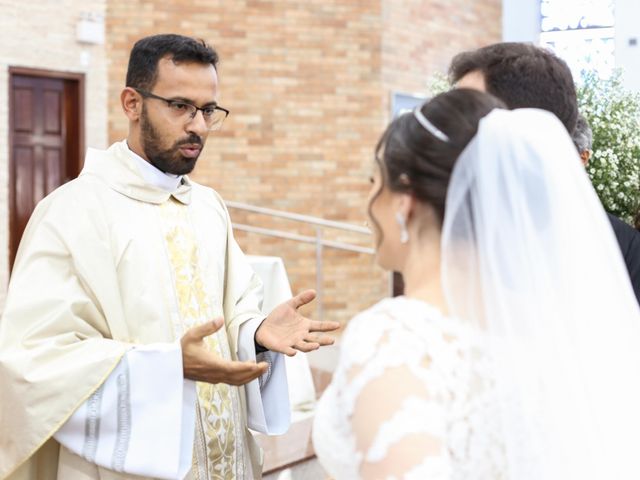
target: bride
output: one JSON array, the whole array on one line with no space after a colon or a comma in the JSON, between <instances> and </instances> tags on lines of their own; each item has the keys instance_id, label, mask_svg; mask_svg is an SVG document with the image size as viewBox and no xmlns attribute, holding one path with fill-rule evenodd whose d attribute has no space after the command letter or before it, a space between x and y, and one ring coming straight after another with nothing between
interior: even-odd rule
<instances>
[{"instance_id":1,"label":"bride","mask_svg":"<svg viewBox=\"0 0 640 480\"><path fill-rule=\"evenodd\" d=\"M378 264L386 269L403 272L406 296L384 300L353 318L343 336L339 366L317 409L313 438L319 460L334 479L508 479L513 480L640 479L640 315L614 235L565 129L551 113L532 109L506 111L496 98L472 90L453 90L392 121L378 144L368 210L376 240Z\"/></svg>"}]
</instances>

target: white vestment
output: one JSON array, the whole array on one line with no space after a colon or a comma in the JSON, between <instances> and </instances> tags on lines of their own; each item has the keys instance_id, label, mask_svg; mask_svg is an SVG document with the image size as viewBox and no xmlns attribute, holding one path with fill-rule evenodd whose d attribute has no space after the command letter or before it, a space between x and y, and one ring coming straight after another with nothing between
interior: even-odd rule
<instances>
[{"instance_id":1,"label":"white vestment","mask_svg":"<svg viewBox=\"0 0 640 480\"><path fill-rule=\"evenodd\" d=\"M254 332L264 317L260 311L261 285L233 238L229 216L218 194L183 177L172 191L161 179L154 181L123 141L105 151L89 150L81 176L55 191L38 205L25 232L15 264L0 330L1 431L16 433L0 440L0 479L14 472L15 478L46 479L72 475L76 478L127 478L129 474L160 478L198 478L257 478L260 474L260 452L246 426L268 433L282 433L288 426L289 412L282 356L266 352L271 369L261 394L257 380L240 389L223 385L196 384L183 378L179 340L186 329L217 317L225 317L225 327L207 339L208 348L228 359L255 359ZM52 435L66 447L60 448Z\"/></svg>"}]
</instances>

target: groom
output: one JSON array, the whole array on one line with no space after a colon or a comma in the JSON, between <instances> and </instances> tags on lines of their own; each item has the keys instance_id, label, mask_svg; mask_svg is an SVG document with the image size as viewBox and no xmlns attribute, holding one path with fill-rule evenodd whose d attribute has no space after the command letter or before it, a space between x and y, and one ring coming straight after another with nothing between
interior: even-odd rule
<instances>
[{"instance_id":1,"label":"groom","mask_svg":"<svg viewBox=\"0 0 640 480\"><path fill-rule=\"evenodd\" d=\"M571 73L566 63L548 50L527 43L498 43L472 51L463 52L454 57L449 68L449 76L452 84L459 88L470 88L490 93L503 101L510 109L521 108L538 108L552 112L559 118L570 134L574 132L579 114L575 86ZM640 248L640 233L613 215L607 213L622 253L636 298L640 304Z\"/></svg>"}]
</instances>

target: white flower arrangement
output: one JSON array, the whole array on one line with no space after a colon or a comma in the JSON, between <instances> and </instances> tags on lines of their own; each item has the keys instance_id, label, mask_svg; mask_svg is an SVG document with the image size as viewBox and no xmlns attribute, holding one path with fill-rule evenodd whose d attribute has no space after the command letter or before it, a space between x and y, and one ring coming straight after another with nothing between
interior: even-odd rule
<instances>
[{"instance_id":1,"label":"white flower arrangement","mask_svg":"<svg viewBox=\"0 0 640 480\"><path fill-rule=\"evenodd\" d=\"M579 108L593 131L593 153L586 170L605 209L632 225L640 206L640 96L625 89L622 83L621 73L618 71L608 79L602 79L595 73L587 73L583 75L583 83L577 87Z\"/></svg>"}]
</instances>

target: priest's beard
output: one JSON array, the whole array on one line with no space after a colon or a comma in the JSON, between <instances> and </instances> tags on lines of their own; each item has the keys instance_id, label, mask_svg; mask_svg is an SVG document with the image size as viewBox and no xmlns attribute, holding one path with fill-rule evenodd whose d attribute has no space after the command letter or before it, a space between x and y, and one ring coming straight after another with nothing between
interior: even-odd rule
<instances>
[{"instance_id":1,"label":"priest's beard","mask_svg":"<svg viewBox=\"0 0 640 480\"><path fill-rule=\"evenodd\" d=\"M141 113L141 138L142 148L146 156L150 163L163 172L176 175L182 175L190 173L193 169L197 161L198 157L191 158L183 156L180 152L180 146L188 144L203 146L202 138L197 135L192 133L186 138L176 141L170 149L163 149L161 136L150 120L144 107Z\"/></svg>"}]
</instances>

